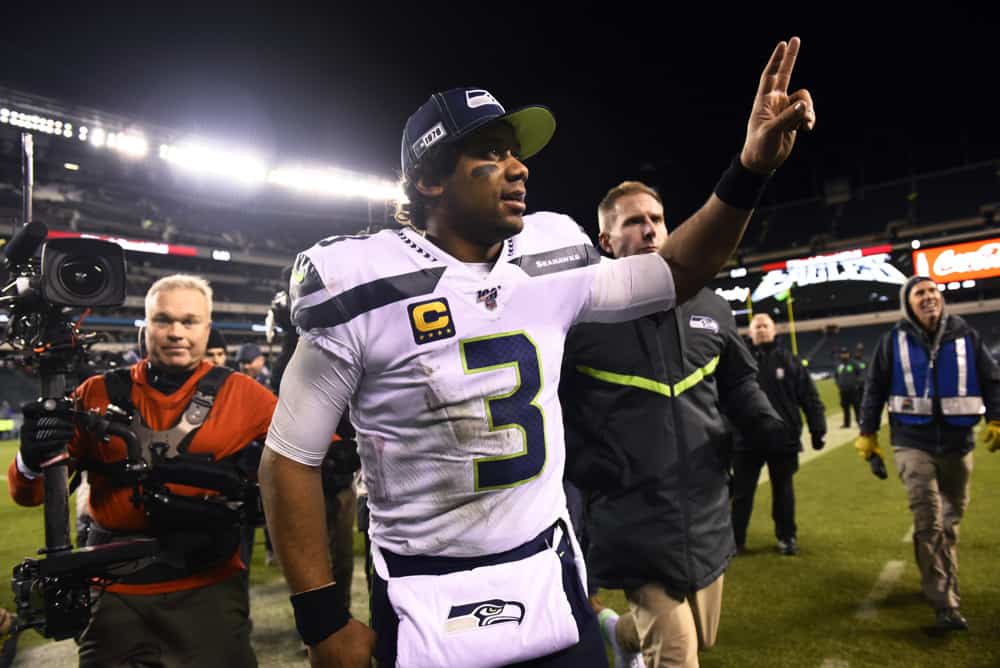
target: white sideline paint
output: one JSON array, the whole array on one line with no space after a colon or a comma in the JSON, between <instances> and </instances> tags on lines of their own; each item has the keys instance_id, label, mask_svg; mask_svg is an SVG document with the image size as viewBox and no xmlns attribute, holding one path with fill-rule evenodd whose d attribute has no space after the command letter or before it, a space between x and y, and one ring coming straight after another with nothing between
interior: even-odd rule
<instances>
[{"instance_id":1,"label":"white sideline paint","mask_svg":"<svg viewBox=\"0 0 1000 668\"><path fill-rule=\"evenodd\" d=\"M868 621L874 619L877 614L876 605L887 598L895 582L899 580L905 565L905 561L893 560L886 563L870 593L862 603L855 615L857 619Z\"/></svg>"},{"instance_id":2,"label":"white sideline paint","mask_svg":"<svg viewBox=\"0 0 1000 668\"><path fill-rule=\"evenodd\" d=\"M823 450L812 450L808 429L804 429L802 439L804 448L799 457L800 466L808 462L825 455L838 448L852 442L858 433L856 425L846 429L838 426L828 430L825 438L826 444ZM828 426L832 424L841 425L843 420L843 413L827 414L827 422ZM763 466L758 485L769 482L769 472L767 466Z\"/></svg>"},{"instance_id":3,"label":"white sideline paint","mask_svg":"<svg viewBox=\"0 0 1000 668\"><path fill-rule=\"evenodd\" d=\"M833 658L826 658L822 663L819 668L849 668L850 664L845 660Z\"/></svg>"},{"instance_id":4,"label":"white sideline paint","mask_svg":"<svg viewBox=\"0 0 1000 668\"><path fill-rule=\"evenodd\" d=\"M914 531L914 527L915 526L911 525L908 531L904 536L902 540L903 543L911 543L912 541Z\"/></svg>"}]
</instances>

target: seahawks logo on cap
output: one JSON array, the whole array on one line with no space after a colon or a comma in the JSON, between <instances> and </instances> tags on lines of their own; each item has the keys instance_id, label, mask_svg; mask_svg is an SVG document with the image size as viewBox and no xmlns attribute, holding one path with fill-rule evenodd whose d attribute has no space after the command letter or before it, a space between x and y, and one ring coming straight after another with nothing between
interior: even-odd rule
<instances>
[{"instance_id":1,"label":"seahawks logo on cap","mask_svg":"<svg viewBox=\"0 0 1000 668\"><path fill-rule=\"evenodd\" d=\"M474 629L506 623L520 624L524 617L525 607L523 603L515 601L507 601L499 599L491 599L483 601L451 607L446 624L446 632L450 634L458 633Z\"/></svg>"},{"instance_id":2,"label":"seahawks logo on cap","mask_svg":"<svg viewBox=\"0 0 1000 668\"><path fill-rule=\"evenodd\" d=\"M493 105L501 109L501 113L506 113L503 107L487 90L477 89L471 89L466 91L466 104L471 110L486 105Z\"/></svg>"}]
</instances>

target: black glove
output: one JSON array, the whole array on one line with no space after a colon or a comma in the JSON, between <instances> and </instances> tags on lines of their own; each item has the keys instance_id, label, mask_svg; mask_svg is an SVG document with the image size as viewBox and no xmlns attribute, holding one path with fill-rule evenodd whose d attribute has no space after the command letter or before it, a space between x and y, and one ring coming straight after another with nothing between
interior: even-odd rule
<instances>
[{"instance_id":1,"label":"black glove","mask_svg":"<svg viewBox=\"0 0 1000 668\"><path fill-rule=\"evenodd\" d=\"M877 454L873 454L869 460L870 467L873 474L880 479L887 479L888 475L883 459Z\"/></svg>"},{"instance_id":2,"label":"black glove","mask_svg":"<svg viewBox=\"0 0 1000 668\"><path fill-rule=\"evenodd\" d=\"M336 494L340 491L349 487L353 484L354 474L361 466L360 458L357 452L357 446L355 441L348 439L342 439L331 445L321 465L321 472L324 490L324 494L331 496Z\"/></svg>"},{"instance_id":3,"label":"black glove","mask_svg":"<svg viewBox=\"0 0 1000 668\"><path fill-rule=\"evenodd\" d=\"M25 403L21 408L24 418L21 434L20 454L24 465L33 472L41 472L42 464L61 452L74 435L73 413L70 402L66 400L45 399Z\"/></svg>"},{"instance_id":4,"label":"black glove","mask_svg":"<svg viewBox=\"0 0 1000 668\"><path fill-rule=\"evenodd\" d=\"M274 322L286 332L290 330L294 327L291 321L290 310L290 299L287 290L281 290L274 295L271 302L270 308L274 315Z\"/></svg>"},{"instance_id":5,"label":"black glove","mask_svg":"<svg viewBox=\"0 0 1000 668\"><path fill-rule=\"evenodd\" d=\"M811 436L812 448L815 450L821 450L825 447L824 434L812 434Z\"/></svg>"}]
</instances>

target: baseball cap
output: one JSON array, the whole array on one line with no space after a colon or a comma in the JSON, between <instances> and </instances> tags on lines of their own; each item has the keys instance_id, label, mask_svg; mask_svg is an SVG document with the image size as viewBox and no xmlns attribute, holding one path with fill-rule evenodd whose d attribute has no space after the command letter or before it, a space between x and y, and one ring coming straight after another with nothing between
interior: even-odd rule
<instances>
[{"instance_id":1,"label":"baseball cap","mask_svg":"<svg viewBox=\"0 0 1000 668\"><path fill-rule=\"evenodd\" d=\"M237 363L243 363L250 362L263 354L259 346L254 343L243 343L239 349L237 357Z\"/></svg>"},{"instance_id":2,"label":"baseball cap","mask_svg":"<svg viewBox=\"0 0 1000 668\"><path fill-rule=\"evenodd\" d=\"M464 138L485 125L498 120L503 120L512 126L521 149L521 158L525 159L540 151L550 140L554 133L556 125L554 115L547 107L539 105L523 106L509 113L492 94L481 88L465 87L434 93L407 121L404 128L401 150L401 159L403 175L408 177L429 148L440 143L451 143Z\"/></svg>"}]
</instances>

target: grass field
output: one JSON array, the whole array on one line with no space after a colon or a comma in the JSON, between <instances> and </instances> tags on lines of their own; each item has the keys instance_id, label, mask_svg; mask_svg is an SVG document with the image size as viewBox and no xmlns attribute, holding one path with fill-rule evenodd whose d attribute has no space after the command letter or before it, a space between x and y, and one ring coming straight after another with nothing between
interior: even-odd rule
<instances>
[{"instance_id":1,"label":"grass field","mask_svg":"<svg viewBox=\"0 0 1000 668\"><path fill-rule=\"evenodd\" d=\"M1000 667L1000 579L995 576L1000 550L1000 524L992 520L1000 511L1000 458L979 447L972 482L971 503L962 527L960 550L962 607L971 627L970 633L939 636L929 629L934 616L920 594L919 576L908 537L911 525L904 489L893 473L885 482L874 477L849 443L803 465L795 480L801 555L787 558L776 553L768 485L763 485L756 495L754 513L748 532L748 553L736 558L726 575L722 618L717 647L700 655L702 668L741 667L820 667L824 668L893 667ZM882 601L867 603L884 569L894 561L903 564L897 581L887 583ZM817 383L829 415L840 413L835 385L829 380ZM622 592L601 592L604 602L621 611L627 609Z\"/></svg>"},{"instance_id":2,"label":"grass field","mask_svg":"<svg viewBox=\"0 0 1000 668\"><path fill-rule=\"evenodd\" d=\"M726 575L723 614L717 647L701 655L702 667L797 667L836 668L879 667L1000 667L1000 578L993 576L1000 563L1000 524L990 519L1000 512L1000 459L978 448L970 508L963 524L960 550L963 609L973 630L966 634L936 635L928 630L933 618L919 591L919 579L908 536L910 522L903 487L894 476L883 482L873 477L849 444L807 461L796 477L799 535L802 552L797 558L777 555L770 516L770 493L767 484L759 490L748 537L749 552L737 558ZM0 567L8 569L40 546L43 534L41 510L15 507L5 489L0 496ZM263 545L257 544L251 578L257 589L280 588L280 570L263 565ZM840 412L835 390L829 380L818 385L831 416ZM602 592L605 602L620 610L627 608L620 592ZM15 443L0 443L0 461L6 465L15 454ZM21 639L22 650L45 641L30 632ZM11 591L0 585L0 605L11 607ZM884 570L891 575L898 569L898 578L876 586ZM287 605L280 592L273 605ZM275 665L262 656L261 666ZM848 438L841 432L840 444Z\"/></svg>"}]
</instances>

